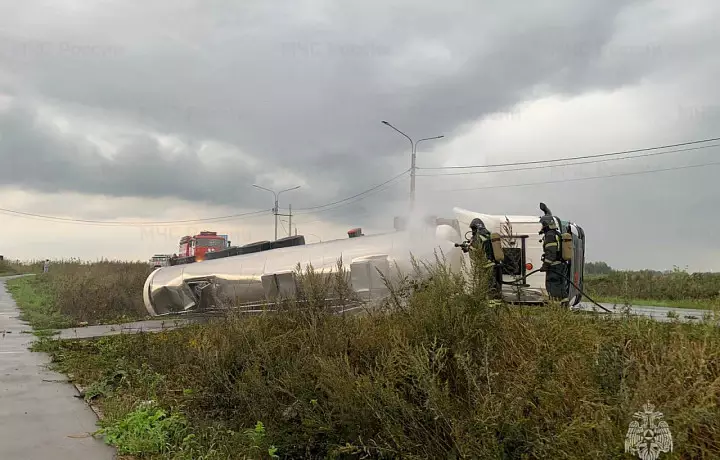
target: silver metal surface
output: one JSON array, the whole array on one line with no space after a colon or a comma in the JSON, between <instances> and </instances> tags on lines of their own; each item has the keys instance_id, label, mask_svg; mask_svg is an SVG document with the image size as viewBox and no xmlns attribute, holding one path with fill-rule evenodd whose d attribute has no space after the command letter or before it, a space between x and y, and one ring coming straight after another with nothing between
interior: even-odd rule
<instances>
[{"instance_id":1,"label":"silver metal surface","mask_svg":"<svg viewBox=\"0 0 720 460\"><path fill-rule=\"evenodd\" d=\"M211 292L212 299L231 299L235 302L260 302L273 299L280 295L292 293L294 286L293 274L298 264L304 270L310 264L317 273L329 274L337 271L338 260L342 259L343 265L349 272L353 290L363 299L377 298L387 292L379 271L392 280L396 273L413 274L412 256L421 261L433 261L436 252L445 254L452 267L460 267L461 254L451 241L437 237L433 231L421 231L408 231L344 239L277 249L157 269L146 280L143 293L146 307L150 315L155 316L203 308L201 292Z\"/></svg>"},{"instance_id":2,"label":"silver metal surface","mask_svg":"<svg viewBox=\"0 0 720 460\"><path fill-rule=\"evenodd\" d=\"M146 309L151 316L156 316L217 308L219 303L231 305L271 302L279 297L292 295L297 288L294 273L298 264L303 271L310 264L317 273L336 273L338 260L342 259L344 268L349 271L352 290L364 301L380 298L388 293L382 276L394 281L399 273L405 275L414 275L413 257L420 262L434 262L437 255L442 254L451 270L459 270L464 258L467 264L469 256L453 245L462 240L472 218L481 217L490 231L499 233L507 218L512 224L513 235L526 235L526 261L539 269L542 249L538 234L540 226L537 216L506 216L482 214L454 207L455 216L463 235L450 225L415 225L401 231L377 235L370 235L276 249L180 265L158 268L147 278L143 292ZM503 291L520 302L529 303L542 302L545 295L544 274L538 273L528 277L519 297L517 289ZM505 276L505 281L512 282L516 279Z\"/></svg>"}]
</instances>

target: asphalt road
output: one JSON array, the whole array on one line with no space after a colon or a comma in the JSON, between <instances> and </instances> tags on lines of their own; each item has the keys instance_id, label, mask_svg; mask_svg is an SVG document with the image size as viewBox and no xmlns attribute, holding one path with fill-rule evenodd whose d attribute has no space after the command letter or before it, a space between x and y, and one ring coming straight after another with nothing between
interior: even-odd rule
<instances>
[{"instance_id":1,"label":"asphalt road","mask_svg":"<svg viewBox=\"0 0 720 460\"><path fill-rule=\"evenodd\" d=\"M630 306L630 314L637 316L644 316L652 318L653 320L665 322L675 320L674 315L677 315L677 320L688 322L698 322L702 320L706 314L712 315L713 312L709 310L682 308L667 307L659 306ZM620 315L624 314L624 306L605 303L599 303L604 307L610 310L613 315ZM581 302L575 309L587 311L594 311L604 312L601 309L589 302Z\"/></svg>"},{"instance_id":2,"label":"asphalt road","mask_svg":"<svg viewBox=\"0 0 720 460\"><path fill-rule=\"evenodd\" d=\"M193 322L204 321L208 319L197 316L191 319L174 320L170 319L159 319L112 325L100 325L59 330L56 337L63 339L88 338L101 337L126 333L149 332L158 332L177 328ZM708 310L673 308L657 306L631 306L630 311L632 315L649 317L657 321L671 321L675 319L667 313L676 312L679 321L694 322L702 321L704 315L712 312ZM624 314L623 306L604 303L599 303L615 315L620 316ZM596 306L588 302L582 302L573 309L577 310L604 312Z\"/></svg>"},{"instance_id":3,"label":"asphalt road","mask_svg":"<svg viewBox=\"0 0 720 460\"><path fill-rule=\"evenodd\" d=\"M6 290L5 279L0 279L0 460L102 460L115 458L115 450L88 434L97 430L97 416L81 399L75 397L78 393L74 386L67 382L67 377L44 368L49 361L47 354L31 352L28 347L36 336L22 333L30 328L18 319L18 311L14 301Z\"/></svg>"},{"instance_id":4,"label":"asphalt road","mask_svg":"<svg viewBox=\"0 0 720 460\"><path fill-rule=\"evenodd\" d=\"M90 338L132 333L145 332L160 332L164 330L171 330L195 322L202 321L197 318L192 320L151 320L120 324L110 325L98 325L66 329L62 329L57 332L57 337L61 339L75 339Z\"/></svg>"}]
</instances>

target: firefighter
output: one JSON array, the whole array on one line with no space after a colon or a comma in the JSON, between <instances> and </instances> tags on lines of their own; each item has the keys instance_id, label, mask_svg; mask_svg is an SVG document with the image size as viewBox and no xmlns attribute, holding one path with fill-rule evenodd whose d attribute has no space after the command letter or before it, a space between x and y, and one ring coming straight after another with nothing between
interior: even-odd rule
<instances>
[{"instance_id":1,"label":"firefighter","mask_svg":"<svg viewBox=\"0 0 720 460\"><path fill-rule=\"evenodd\" d=\"M551 299L561 301L565 300L568 295L567 288L566 271L566 264L562 259L561 244L562 240L555 221L553 217L548 210L545 215L540 218L542 228L539 233L543 235L542 243L543 247L542 265L540 271L546 273L546 289Z\"/></svg>"},{"instance_id":2,"label":"firefighter","mask_svg":"<svg viewBox=\"0 0 720 460\"><path fill-rule=\"evenodd\" d=\"M495 261L491 238L491 234L485 226L483 221L479 218L475 218L470 222L470 227L472 234L467 252L471 249L477 258L476 261L481 262L483 268L490 271L488 272L489 280L490 297L495 298L499 296L499 286L497 280L497 267Z\"/></svg>"}]
</instances>

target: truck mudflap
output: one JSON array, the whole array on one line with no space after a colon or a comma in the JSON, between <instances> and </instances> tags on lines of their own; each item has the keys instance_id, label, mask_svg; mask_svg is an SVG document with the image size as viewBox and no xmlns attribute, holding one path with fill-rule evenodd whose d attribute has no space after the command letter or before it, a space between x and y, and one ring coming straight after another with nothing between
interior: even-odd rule
<instances>
[{"instance_id":1,"label":"truck mudflap","mask_svg":"<svg viewBox=\"0 0 720 460\"><path fill-rule=\"evenodd\" d=\"M579 290L583 290L584 282L585 248L585 233L581 227L573 223L569 223L567 227L572 235L574 249L573 258L570 265L570 279L573 281L569 285L568 305L572 307L580 303L582 299L582 294Z\"/></svg>"}]
</instances>

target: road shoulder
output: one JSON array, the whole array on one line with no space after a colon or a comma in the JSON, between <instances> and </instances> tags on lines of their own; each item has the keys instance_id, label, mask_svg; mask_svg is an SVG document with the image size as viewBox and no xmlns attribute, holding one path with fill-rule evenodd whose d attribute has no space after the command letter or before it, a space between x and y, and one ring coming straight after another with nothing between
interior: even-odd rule
<instances>
[{"instance_id":1,"label":"road shoulder","mask_svg":"<svg viewBox=\"0 0 720 460\"><path fill-rule=\"evenodd\" d=\"M46 460L51 458L55 460L102 460L115 458L115 450L90 434L98 429L96 415L78 396L77 391L64 375L46 369L51 359L44 353L34 353L28 348L36 338L29 333L30 327L18 318L20 313L14 300L6 290L5 281L9 278L1 278L0 283L0 391L4 407L0 414L0 459Z\"/></svg>"}]
</instances>

